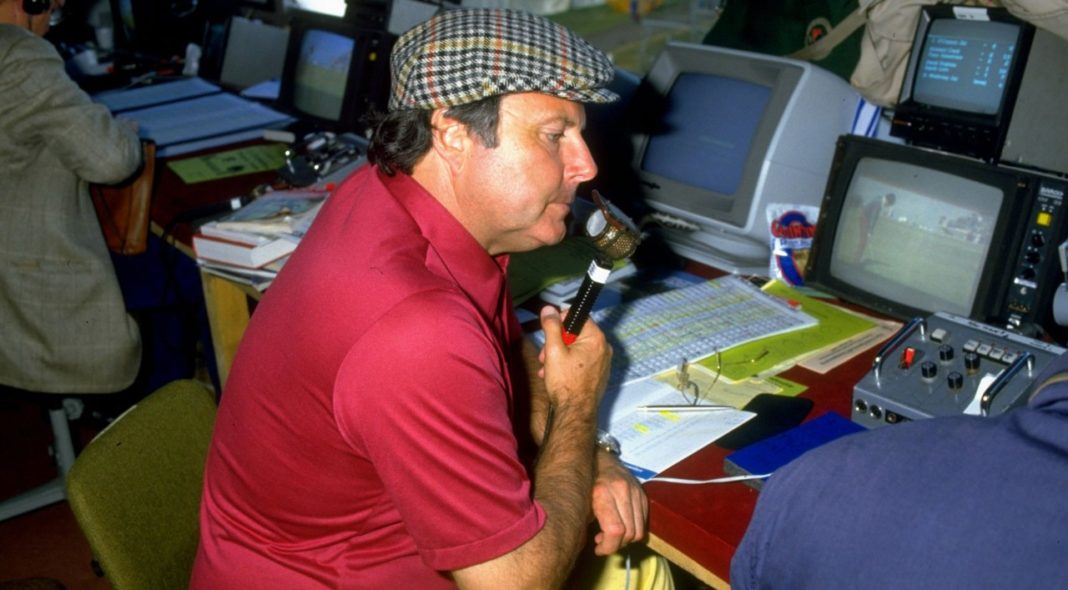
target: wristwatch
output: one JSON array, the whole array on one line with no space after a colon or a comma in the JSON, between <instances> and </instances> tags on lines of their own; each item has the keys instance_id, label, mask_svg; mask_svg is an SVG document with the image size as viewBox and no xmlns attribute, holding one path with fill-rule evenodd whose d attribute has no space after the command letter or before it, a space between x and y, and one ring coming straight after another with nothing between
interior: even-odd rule
<instances>
[{"instance_id":1,"label":"wristwatch","mask_svg":"<svg viewBox=\"0 0 1068 590\"><path fill-rule=\"evenodd\" d=\"M613 435L606 431L598 429L595 441L596 446L615 456L620 456L621 452L621 446L618 440Z\"/></svg>"}]
</instances>

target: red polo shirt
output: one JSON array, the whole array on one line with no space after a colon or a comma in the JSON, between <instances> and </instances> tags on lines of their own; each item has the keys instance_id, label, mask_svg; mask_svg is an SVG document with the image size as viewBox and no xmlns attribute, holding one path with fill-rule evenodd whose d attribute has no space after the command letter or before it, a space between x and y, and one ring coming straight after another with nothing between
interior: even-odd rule
<instances>
[{"instance_id":1,"label":"red polo shirt","mask_svg":"<svg viewBox=\"0 0 1068 590\"><path fill-rule=\"evenodd\" d=\"M237 354L222 400L208 461L201 515L202 536L192 583L194 588L432 588L453 586L440 572L473 565L509 552L534 536L544 523L545 513L532 499L528 472L518 457L513 421L516 411L511 370L518 366L521 335L505 285L505 258L493 259L438 202L409 176L387 177L367 166L345 182L327 202L310 231L257 308Z\"/></svg>"}]
</instances>

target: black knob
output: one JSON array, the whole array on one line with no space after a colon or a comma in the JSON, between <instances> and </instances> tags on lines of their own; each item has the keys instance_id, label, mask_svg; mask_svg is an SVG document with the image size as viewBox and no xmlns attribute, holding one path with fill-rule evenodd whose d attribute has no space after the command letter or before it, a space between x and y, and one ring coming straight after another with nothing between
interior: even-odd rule
<instances>
[{"instance_id":1,"label":"black knob","mask_svg":"<svg viewBox=\"0 0 1068 590\"><path fill-rule=\"evenodd\" d=\"M973 374L977 372L979 368L981 360L980 356L975 351L965 353L963 358L965 367L969 374Z\"/></svg>"},{"instance_id":2,"label":"black knob","mask_svg":"<svg viewBox=\"0 0 1068 590\"><path fill-rule=\"evenodd\" d=\"M931 361L924 361L921 365L921 374L924 379L930 380L935 378L938 372L938 368L937 364Z\"/></svg>"},{"instance_id":3,"label":"black knob","mask_svg":"<svg viewBox=\"0 0 1068 590\"><path fill-rule=\"evenodd\" d=\"M1041 232L1036 232L1031 235L1031 242L1034 246L1039 247L1043 246L1046 242L1046 238Z\"/></svg>"},{"instance_id":4,"label":"black knob","mask_svg":"<svg viewBox=\"0 0 1068 590\"><path fill-rule=\"evenodd\" d=\"M949 388L954 391L962 388L963 384L963 377L958 371L953 371L947 374L947 383Z\"/></svg>"},{"instance_id":5,"label":"black knob","mask_svg":"<svg viewBox=\"0 0 1068 590\"><path fill-rule=\"evenodd\" d=\"M938 347L938 351L939 359L944 362L950 362L954 357L954 351L953 347L947 344L943 344Z\"/></svg>"}]
</instances>

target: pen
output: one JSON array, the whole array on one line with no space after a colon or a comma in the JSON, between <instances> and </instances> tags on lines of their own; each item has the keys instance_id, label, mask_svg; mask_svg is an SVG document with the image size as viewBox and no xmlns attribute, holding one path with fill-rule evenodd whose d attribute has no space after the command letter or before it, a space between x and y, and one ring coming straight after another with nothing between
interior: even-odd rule
<instances>
[{"instance_id":1,"label":"pen","mask_svg":"<svg viewBox=\"0 0 1068 590\"><path fill-rule=\"evenodd\" d=\"M639 410L645 412L663 411L680 412L696 412L717 411L734 410L734 406L724 405L647 405L638 407Z\"/></svg>"}]
</instances>

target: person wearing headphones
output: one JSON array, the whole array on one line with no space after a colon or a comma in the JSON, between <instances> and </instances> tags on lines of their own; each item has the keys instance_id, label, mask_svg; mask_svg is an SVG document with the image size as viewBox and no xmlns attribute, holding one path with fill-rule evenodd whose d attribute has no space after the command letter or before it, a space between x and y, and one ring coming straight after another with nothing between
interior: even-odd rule
<instances>
[{"instance_id":1,"label":"person wearing headphones","mask_svg":"<svg viewBox=\"0 0 1068 590\"><path fill-rule=\"evenodd\" d=\"M142 160L141 144L134 127L115 120L104 106L96 104L66 74L63 61L54 46L43 38L60 13L64 0L0 0L0 328L0 385L32 392L59 394L107 393L122 391L134 381L140 365L141 341L137 323L127 314L115 272L89 193L89 183L112 184L126 179L138 170Z\"/></svg>"}]
</instances>

